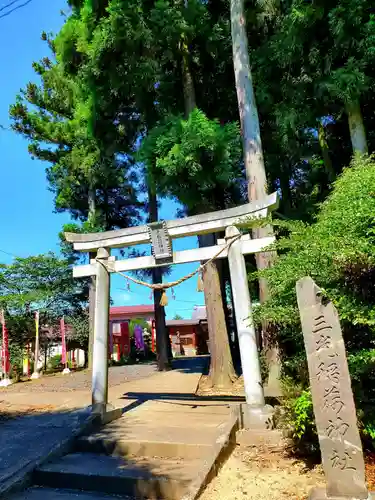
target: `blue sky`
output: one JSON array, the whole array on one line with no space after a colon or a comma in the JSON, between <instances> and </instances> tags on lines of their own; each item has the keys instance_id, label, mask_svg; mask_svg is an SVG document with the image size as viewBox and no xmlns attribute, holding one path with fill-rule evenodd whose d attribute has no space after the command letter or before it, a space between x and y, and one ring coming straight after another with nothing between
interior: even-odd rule
<instances>
[{"instance_id":1,"label":"blue sky","mask_svg":"<svg viewBox=\"0 0 375 500\"><path fill-rule=\"evenodd\" d=\"M36 160L32 160L27 151L27 141L9 130L0 130L0 148L1 152L0 171L0 262L8 263L12 262L12 255L24 257L50 251L59 252L57 235L63 224L69 221L68 215L53 213L53 194L49 192L45 176L45 164ZM0 125L6 127L10 125L8 114L9 105L14 102L16 94L30 81L35 81L34 73L31 66L32 62L48 55L46 45L40 37L42 31L57 32L64 21L59 12L67 6L64 0L33 0L29 4L6 17L0 18L0 59L3 70L0 86ZM194 304L200 305L204 303L203 293L196 293L196 279L194 278L175 289L176 300L172 300L169 292L169 304L166 308L167 317L171 318L177 313L186 318L190 318ZM123 278L117 276L112 279L111 295L115 305L133 305L150 303L149 290L133 284L129 293ZM180 278L195 268L198 264L175 266L172 273L167 279L171 281ZM176 204L170 201L163 201L160 216L165 219L175 218ZM174 241L174 249L179 250L196 246L196 240L192 238ZM0 0L0 9L10 1Z\"/></svg>"}]
</instances>

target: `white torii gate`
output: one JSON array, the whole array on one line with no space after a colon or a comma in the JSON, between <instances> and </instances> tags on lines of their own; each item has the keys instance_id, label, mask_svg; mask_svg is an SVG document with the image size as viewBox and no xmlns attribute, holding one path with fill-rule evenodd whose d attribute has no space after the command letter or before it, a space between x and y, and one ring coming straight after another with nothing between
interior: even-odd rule
<instances>
[{"instance_id":1,"label":"white torii gate","mask_svg":"<svg viewBox=\"0 0 375 500\"><path fill-rule=\"evenodd\" d=\"M251 203L225 210L179 219L107 232L85 234L65 233L66 240L72 243L76 251L97 252L97 256L86 265L74 266L73 271L74 277L96 276L96 292L92 384L92 399L93 411L102 414L106 412L108 401L108 349L110 286L110 274L114 272L131 271L170 264L179 264L207 260L215 256L219 250L223 250L218 258L228 258L245 391L247 407L245 419L252 425L268 425L269 412L265 406L256 336L252 316L252 308L248 285L244 255L259 252L274 242L274 237L251 239L248 233L242 236L236 226L253 219L263 219L273 210L278 207L278 194L273 193L260 202ZM225 240L219 240L216 246L172 252L172 240L176 238L220 232L225 231ZM152 255L121 260L110 256L110 249L127 247L151 242Z\"/></svg>"}]
</instances>

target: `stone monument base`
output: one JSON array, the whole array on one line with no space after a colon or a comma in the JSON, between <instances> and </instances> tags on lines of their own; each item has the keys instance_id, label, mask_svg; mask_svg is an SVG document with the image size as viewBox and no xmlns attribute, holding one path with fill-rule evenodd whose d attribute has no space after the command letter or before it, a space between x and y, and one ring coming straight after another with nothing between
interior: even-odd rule
<instances>
[{"instance_id":1,"label":"stone monument base","mask_svg":"<svg viewBox=\"0 0 375 500\"><path fill-rule=\"evenodd\" d=\"M13 384L13 381L12 380L8 378L5 378L0 381L0 387L7 387L12 384Z\"/></svg>"},{"instance_id":2,"label":"stone monument base","mask_svg":"<svg viewBox=\"0 0 375 500\"><path fill-rule=\"evenodd\" d=\"M33 372L30 378L33 379L38 379L42 376L40 372Z\"/></svg>"},{"instance_id":3,"label":"stone monument base","mask_svg":"<svg viewBox=\"0 0 375 500\"><path fill-rule=\"evenodd\" d=\"M336 497L338 496L331 497L333 496L328 496L327 493L326 488L314 488L310 493L308 497L308 500L375 500L375 493L373 492L369 492L368 495L367 499L360 499L357 497L348 496L342 497L344 496Z\"/></svg>"},{"instance_id":4,"label":"stone monument base","mask_svg":"<svg viewBox=\"0 0 375 500\"><path fill-rule=\"evenodd\" d=\"M274 408L269 405L255 406L257 405L249 405L245 403L238 406L239 425L240 429L265 430L272 430L274 427Z\"/></svg>"}]
</instances>

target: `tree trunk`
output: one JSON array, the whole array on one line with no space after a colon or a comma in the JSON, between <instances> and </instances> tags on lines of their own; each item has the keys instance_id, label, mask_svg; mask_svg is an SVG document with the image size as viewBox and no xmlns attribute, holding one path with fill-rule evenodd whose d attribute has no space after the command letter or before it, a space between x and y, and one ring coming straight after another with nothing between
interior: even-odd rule
<instances>
[{"instance_id":1,"label":"tree trunk","mask_svg":"<svg viewBox=\"0 0 375 500\"><path fill-rule=\"evenodd\" d=\"M92 275L90 279L89 290L89 330L88 353L88 367L91 371L92 367L93 352L94 332L95 304L96 298L96 277ZM94 189L90 187L88 194L88 221L94 224L96 215L96 194ZM96 258L96 252L89 252L89 260Z\"/></svg>"},{"instance_id":2,"label":"tree trunk","mask_svg":"<svg viewBox=\"0 0 375 500\"><path fill-rule=\"evenodd\" d=\"M225 316L223 307L219 275L216 267L214 263L210 263L204 268L203 276L207 314L210 349L211 359L209 376L211 383L214 388L221 389L230 388L236 377L233 365L228 339Z\"/></svg>"},{"instance_id":3,"label":"tree trunk","mask_svg":"<svg viewBox=\"0 0 375 500\"><path fill-rule=\"evenodd\" d=\"M95 189L91 186L90 185L88 192L88 221L93 224L95 224L96 216L96 193Z\"/></svg>"},{"instance_id":4,"label":"tree trunk","mask_svg":"<svg viewBox=\"0 0 375 500\"><path fill-rule=\"evenodd\" d=\"M159 371L166 371L171 369L171 362L169 356L169 346L168 348L169 338L168 333L166 328L165 313L164 307L160 305L160 303L162 292L158 290L154 290L154 302L155 316L156 338L157 366ZM162 273L160 268L153 268L152 274L153 284L162 283Z\"/></svg>"},{"instance_id":5,"label":"tree trunk","mask_svg":"<svg viewBox=\"0 0 375 500\"><path fill-rule=\"evenodd\" d=\"M88 366L88 360L89 358L88 349L86 348L83 349L84 353L84 357L85 361L84 364L84 368L87 368Z\"/></svg>"},{"instance_id":6,"label":"tree trunk","mask_svg":"<svg viewBox=\"0 0 375 500\"><path fill-rule=\"evenodd\" d=\"M250 202L260 200L266 196L267 190L267 181L260 132L259 119L254 92L250 65L244 6L244 0L230 0L233 61L243 144L244 161L248 185L248 197ZM280 391L279 377L280 373L280 364L277 346L272 345L268 333L268 326L265 321L262 325L263 342L266 352L269 371L268 385L275 393ZM257 271L271 267L276 256L275 252L256 254ZM272 225L252 230L253 238L259 238L272 235L273 231ZM264 278L259 278L260 302L265 302L269 295L268 284Z\"/></svg>"},{"instance_id":7,"label":"tree trunk","mask_svg":"<svg viewBox=\"0 0 375 500\"><path fill-rule=\"evenodd\" d=\"M250 201L255 200L262 199L265 195L267 191L267 183L260 132L259 120L252 80L252 76L250 67L243 0L231 0L231 19L233 59L237 95L243 143L245 168L248 181L248 197Z\"/></svg>"},{"instance_id":8,"label":"tree trunk","mask_svg":"<svg viewBox=\"0 0 375 500\"><path fill-rule=\"evenodd\" d=\"M48 351L48 343L46 343L44 347L45 347L44 360L44 370L46 373L47 369L47 365Z\"/></svg>"},{"instance_id":9,"label":"tree trunk","mask_svg":"<svg viewBox=\"0 0 375 500\"><path fill-rule=\"evenodd\" d=\"M88 351L88 357L87 364L89 369L92 370L93 352L94 335L95 315L96 288L96 277L91 275L89 286L89 328ZM89 259L96 259L96 252L89 252Z\"/></svg>"},{"instance_id":10,"label":"tree trunk","mask_svg":"<svg viewBox=\"0 0 375 500\"><path fill-rule=\"evenodd\" d=\"M219 388L229 387L236 378L231 355L227 330L219 275L216 264L214 262L207 266L203 275L204 290L210 346L211 360L209 376L212 386ZM182 62L183 87L185 108L185 115L187 119L196 106L194 83L190 68L190 56L188 44L184 33L181 38L181 42L180 46ZM206 238L198 237L200 246L209 246L215 244L216 238L212 235L208 235ZM188 5L185 0L185 7Z\"/></svg>"},{"instance_id":11,"label":"tree trunk","mask_svg":"<svg viewBox=\"0 0 375 500\"><path fill-rule=\"evenodd\" d=\"M333 182L335 178L335 172L333 168L329 152L329 150L324 127L322 123L319 121L318 132L318 136L319 144L321 149L323 160L324 165L328 180L329 184Z\"/></svg>"},{"instance_id":12,"label":"tree trunk","mask_svg":"<svg viewBox=\"0 0 375 500\"><path fill-rule=\"evenodd\" d=\"M189 54L189 47L188 47L185 35L183 35L181 41L182 70L183 82L184 103L185 109L186 118L188 118L190 114L196 107L196 99L195 92L194 83L190 69Z\"/></svg>"},{"instance_id":13,"label":"tree trunk","mask_svg":"<svg viewBox=\"0 0 375 500\"><path fill-rule=\"evenodd\" d=\"M154 301L156 335L156 340L157 362L159 371L171 370L171 352L168 332L167 332L164 307L160 305L160 303L162 292L155 289L153 293ZM154 222L158 221L158 211L156 194L153 194L152 190L149 186L148 192L149 204L149 218L150 222ZM153 284L162 283L162 268L153 268L152 273L152 278Z\"/></svg>"},{"instance_id":14,"label":"tree trunk","mask_svg":"<svg viewBox=\"0 0 375 500\"><path fill-rule=\"evenodd\" d=\"M353 151L355 153L359 153L364 154L368 152L368 148L367 144L365 128L364 124L359 100L356 100L346 104L346 110L347 114Z\"/></svg>"}]
</instances>

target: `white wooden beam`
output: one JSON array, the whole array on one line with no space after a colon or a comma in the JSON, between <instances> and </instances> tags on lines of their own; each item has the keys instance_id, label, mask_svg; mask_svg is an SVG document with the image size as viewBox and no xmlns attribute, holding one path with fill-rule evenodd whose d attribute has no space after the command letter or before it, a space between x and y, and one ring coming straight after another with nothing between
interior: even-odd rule
<instances>
[{"instance_id":1,"label":"white wooden beam","mask_svg":"<svg viewBox=\"0 0 375 500\"><path fill-rule=\"evenodd\" d=\"M166 223L170 237L175 238L224 231L227 226L239 224L250 218L265 218L269 212L275 209L278 205L278 197L277 193L273 193L265 198L262 202L252 203L229 209L205 214L168 221ZM73 243L75 250L88 252L93 251L101 247L110 248L123 248L134 245L150 242L149 231L147 226L139 226L120 230L88 234L65 233L65 237L67 241Z\"/></svg>"},{"instance_id":2,"label":"white wooden beam","mask_svg":"<svg viewBox=\"0 0 375 500\"><path fill-rule=\"evenodd\" d=\"M224 258L228 256L228 250L223 243L222 245L178 251L173 253L173 264L181 264L207 260L213 257L222 248L224 249L218 258ZM111 272L126 272L156 267L162 265L155 262L154 256L144 256L129 259L109 262ZM256 239L249 239L248 235L241 236L241 250L244 255L254 253L258 253L276 241L274 237L267 237ZM96 264L90 264L73 267L73 275L75 278L96 275Z\"/></svg>"},{"instance_id":3,"label":"white wooden beam","mask_svg":"<svg viewBox=\"0 0 375 500\"><path fill-rule=\"evenodd\" d=\"M92 276L96 275L96 264L85 264L87 265L83 265L75 266L73 268L73 277L76 278L80 278L85 277Z\"/></svg>"}]
</instances>

